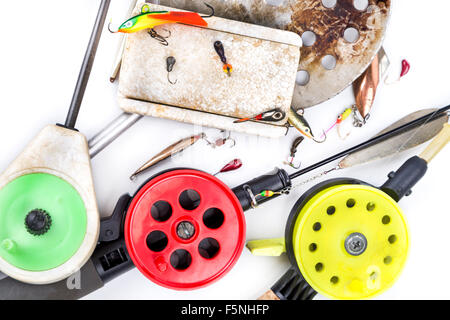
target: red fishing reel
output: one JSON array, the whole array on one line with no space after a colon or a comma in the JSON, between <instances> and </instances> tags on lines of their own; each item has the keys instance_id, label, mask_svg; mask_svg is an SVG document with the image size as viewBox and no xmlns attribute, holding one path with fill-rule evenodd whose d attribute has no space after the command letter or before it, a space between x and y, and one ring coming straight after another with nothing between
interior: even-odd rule
<instances>
[{"instance_id":1,"label":"red fishing reel","mask_svg":"<svg viewBox=\"0 0 450 320\"><path fill-rule=\"evenodd\" d=\"M238 199L231 189L212 175L200 171L187 169L179 169L160 174L143 185L132 200L127 210L124 228L125 240L129 254L136 267L150 280L160 285L171 289L184 290L194 289L206 286L224 276L236 262L244 248L246 226L242 207Z\"/></svg>"}]
</instances>

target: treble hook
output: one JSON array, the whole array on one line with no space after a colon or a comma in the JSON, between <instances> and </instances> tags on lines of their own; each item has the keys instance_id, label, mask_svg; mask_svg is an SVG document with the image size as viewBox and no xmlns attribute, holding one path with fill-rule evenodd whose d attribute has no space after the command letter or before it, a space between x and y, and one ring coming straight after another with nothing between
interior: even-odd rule
<instances>
[{"instance_id":1,"label":"treble hook","mask_svg":"<svg viewBox=\"0 0 450 320\"><path fill-rule=\"evenodd\" d=\"M211 14L210 15L202 16L200 17L205 18L209 18L214 16L215 15L215 11L214 7L213 7L207 3L205 2L203 3L211 10Z\"/></svg>"},{"instance_id":2,"label":"treble hook","mask_svg":"<svg viewBox=\"0 0 450 320\"><path fill-rule=\"evenodd\" d=\"M160 42L161 45L168 46L168 42L169 41L165 40L171 36L171 34L170 30L163 29L165 30L170 34L166 37L164 37L159 34L152 28L148 31L148 33L149 35L156 40Z\"/></svg>"},{"instance_id":3,"label":"treble hook","mask_svg":"<svg viewBox=\"0 0 450 320\"><path fill-rule=\"evenodd\" d=\"M301 165L301 161L298 165L299 166L295 166L293 162L294 158L295 157L288 157L291 158L289 161L284 161L285 164L288 165L293 168L297 170L300 169L302 164Z\"/></svg>"},{"instance_id":4,"label":"treble hook","mask_svg":"<svg viewBox=\"0 0 450 320\"><path fill-rule=\"evenodd\" d=\"M231 131L228 131L228 136L226 138L222 139L223 145L224 145L229 141L233 142L231 143L233 144L228 147L231 148L235 147L236 143L236 140L235 139L231 137ZM222 132L224 132L223 130ZM217 144L217 141L216 142Z\"/></svg>"}]
</instances>

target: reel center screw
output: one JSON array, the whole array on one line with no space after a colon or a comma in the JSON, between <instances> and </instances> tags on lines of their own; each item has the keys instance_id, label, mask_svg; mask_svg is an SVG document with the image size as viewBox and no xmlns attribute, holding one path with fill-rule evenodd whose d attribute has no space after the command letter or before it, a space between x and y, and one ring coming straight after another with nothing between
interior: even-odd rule
<instances>
[{"instance_id":1,"label":"reel center screw","mask_svg":"<svg viewBox=\"0 0 450 320\"><path fill-rule=\"evenodd\" d=\"M178 237L179 237L184 240L187 240L193 237L195 233L195 229L194 225L190 222L187 221L183 221L179 223L176 230Z\"/></svg>"},{"instance_id":2,"label":"reel center screw","mask_svg":"<svg viewBox=\"0 0 450 320\"><path fill-rule=\"evenodd\" d=\"M359 233L351 233L346 239L344 245L346 250L350 255L357 256L361 255L366 249L367 247L367 240L365 236L363 234Z\"/></svg>"}]
</instances>

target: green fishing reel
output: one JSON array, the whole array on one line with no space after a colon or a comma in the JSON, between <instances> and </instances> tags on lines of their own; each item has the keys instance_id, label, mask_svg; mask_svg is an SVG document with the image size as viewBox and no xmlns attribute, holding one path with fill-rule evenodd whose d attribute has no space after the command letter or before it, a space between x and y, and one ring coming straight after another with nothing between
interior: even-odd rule
<instances>
[{"instance_id":1,"label":"green fishing reel","mask_svg":"<svg viewBox=\"0 0 450 320\"><path fill-rule=\"evenodd\" d=\"M0 255L5 261L18 268L31 271L43 271L55 268L69 259L81 244L86 232L87 220L86 209L81 197L74 187L62 179L54 175L46 173L34 173L22 176L12 181L0 190L0 234L1 244Z\"/></svg>"},{"instance_id":2,"label":"green fishing reel","mask_svg":"<svg viewBox=\"0 0 450 320\"><path fill-rule=\"evenodd\" d=\"M256 255L279 255L286 252L292 265L291 269L272 287L272 291L279 299L312 299L317 292L327 297L335 299L369 299L387 290L398 278L405 263L409 245L409 239L406 221L400 208L395 200L381 190L355 179L333 179L319 184L308 191L297 201L290 214L286 227L285 238L251 241L246 246Z\"/></svg>"},{"instance_id":3,"label":"green fishing reel","mask_svg":"<svg viewBox=\"0 0 450 320\"><path fill-rule=\"evenodd\" d=\"M99 228L99 216L95 198L86 139L78 132L57 126L47 126L0 177L0 271L19 281L34 284L43 284L52 283L68 277L79 270L89 258L97 243Z\"/></svg>"}]
</instances>

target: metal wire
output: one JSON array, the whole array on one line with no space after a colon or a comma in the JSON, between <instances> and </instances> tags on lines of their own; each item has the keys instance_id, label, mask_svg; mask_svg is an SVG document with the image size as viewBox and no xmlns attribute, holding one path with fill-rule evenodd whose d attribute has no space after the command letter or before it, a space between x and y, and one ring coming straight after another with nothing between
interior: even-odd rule
<instances>
[{"instance_id":1,"label":"metal wire","mask_svg":"<svg viewBox=\"0 0 450 320\"><path fill-rule=\"evenodd\" d=\"M87 85L92 68L98 46L108 10L110 4L110 0L102 0L91 35L89 42L81 68L70 106L65 123L65 127L72 129L74 129L80 108Z\"/></svg>"}]
</instances>

